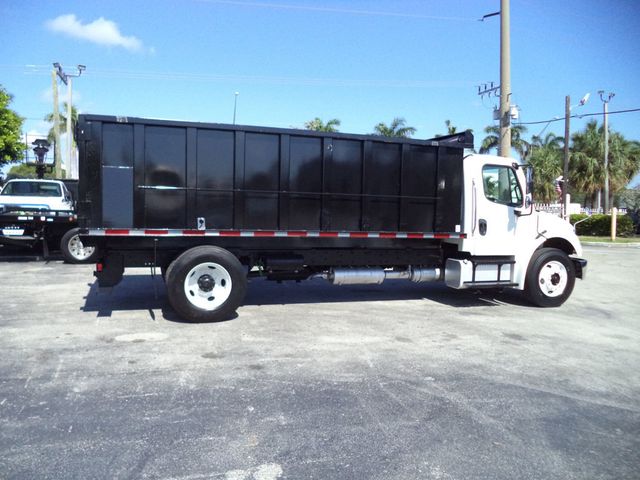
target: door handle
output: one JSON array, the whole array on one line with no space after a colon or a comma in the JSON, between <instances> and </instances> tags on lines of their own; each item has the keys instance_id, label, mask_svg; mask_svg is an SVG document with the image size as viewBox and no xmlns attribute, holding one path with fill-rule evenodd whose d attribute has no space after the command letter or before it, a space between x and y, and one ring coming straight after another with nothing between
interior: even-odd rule
<instances>
[{"instance_id":1,"label":"door handle","mask_svg":"<svg viewBox=\"0 0 640 480\"><path fill-rule=\"evenodd\" d=\"M487 229L487 221L484 219L480 219L479 222L479 232L482 236L486 235Z\"/></svg>"}]
</instances>

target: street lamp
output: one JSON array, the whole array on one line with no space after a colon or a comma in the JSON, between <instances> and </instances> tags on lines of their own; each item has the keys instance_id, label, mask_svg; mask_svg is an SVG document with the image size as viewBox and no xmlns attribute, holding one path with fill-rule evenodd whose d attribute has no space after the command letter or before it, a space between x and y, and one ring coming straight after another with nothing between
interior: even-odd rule
<instances>
[{"instance_id":1,"label":"street lamp","mask_svg":"<svg viewBox=\"0 0 640 480\"><path fill-rule=\"evenodd\" d=\"M236 91L235 93L234 104L233 122L234 126L236 123L236 119L237 103L237 99L239 94L240 93Z\"/></svg>"},{"instance_id":2,"label":"street lamp","mask_svg":"<svg viewBox=\"0 0 640 480\"><path fill-rule=\"evenodd\" d=\"M37 176L40 180L44 177L45 169L45 158L46 154L49 150L50 144L47 139L37 139L31 144L34 145L33 150L36 156L36 160L35 165Z\"/></svg>"},{"instance_id":3,"label":"street lamp","mask_svg":"<svg viewBox=\"0 0 640 480\"><path fill-rule=\"evenodd\" d=\"M608 160L608 136L608 103L616 94L612 92L607 93L606 98L604 90L598 91L601 101L603 102L604 108L604 162L605 179L604 186L604 212L606 215L609 210L609 183Z\"/></svg>"}]
</instances>

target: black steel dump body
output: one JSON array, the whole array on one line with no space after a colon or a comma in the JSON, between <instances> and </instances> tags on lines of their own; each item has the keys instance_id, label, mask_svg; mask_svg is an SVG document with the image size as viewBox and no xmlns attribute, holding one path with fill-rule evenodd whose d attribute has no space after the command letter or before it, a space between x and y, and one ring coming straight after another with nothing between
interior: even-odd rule
<instances>
[{"instance_id":1,"label":"black steel dump body","mask_svg":"<svg viewBox=\"0 0 640 480\"><path fill-rule=\"evenodd\" d=\"M195 123L106 116L80 115L77 134L80 155L79 214L80 226L91 229L152 229L350 232L417 232L448 233L459 232L462 221L462 172L463 148L473 146L471 133L428 140L420 140L231 125Z\"/></svg>"}]
</instances>

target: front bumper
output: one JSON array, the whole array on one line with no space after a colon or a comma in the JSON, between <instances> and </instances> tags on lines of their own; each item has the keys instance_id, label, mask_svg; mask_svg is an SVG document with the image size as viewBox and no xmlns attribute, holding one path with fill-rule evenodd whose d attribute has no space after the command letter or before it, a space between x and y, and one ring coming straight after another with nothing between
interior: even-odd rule
<instances>
[{"instance_id":1,"label":"front bumper","mask_svg":"<svg viewBox=\"0 0 640 480\"><path fill-rule=\"evenodd\" d=\"M584 279L586 275L587 265L587 260L579 258L575 258L571 257L571 259L574 265L576 276L577 278Z\"/></svg>"}]
</instances>

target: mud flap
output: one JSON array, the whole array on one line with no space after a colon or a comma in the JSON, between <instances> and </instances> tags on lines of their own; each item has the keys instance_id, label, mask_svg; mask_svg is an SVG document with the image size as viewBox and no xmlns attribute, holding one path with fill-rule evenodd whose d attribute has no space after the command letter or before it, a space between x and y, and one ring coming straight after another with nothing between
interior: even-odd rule
<instances>
[{"instance_id":1,"label":"mud flap","mask_svg":"<svg viewBox=\"0 0 640 480\"><path fill-rule=\"evenodd\" d=\"M94 271L94 275L97 279L99 288L112 287L118 284L122 280L124 269L124 259L122 255L118 254L110 254L96 264L96 270Z\"/></svg>"}]
</instances>

